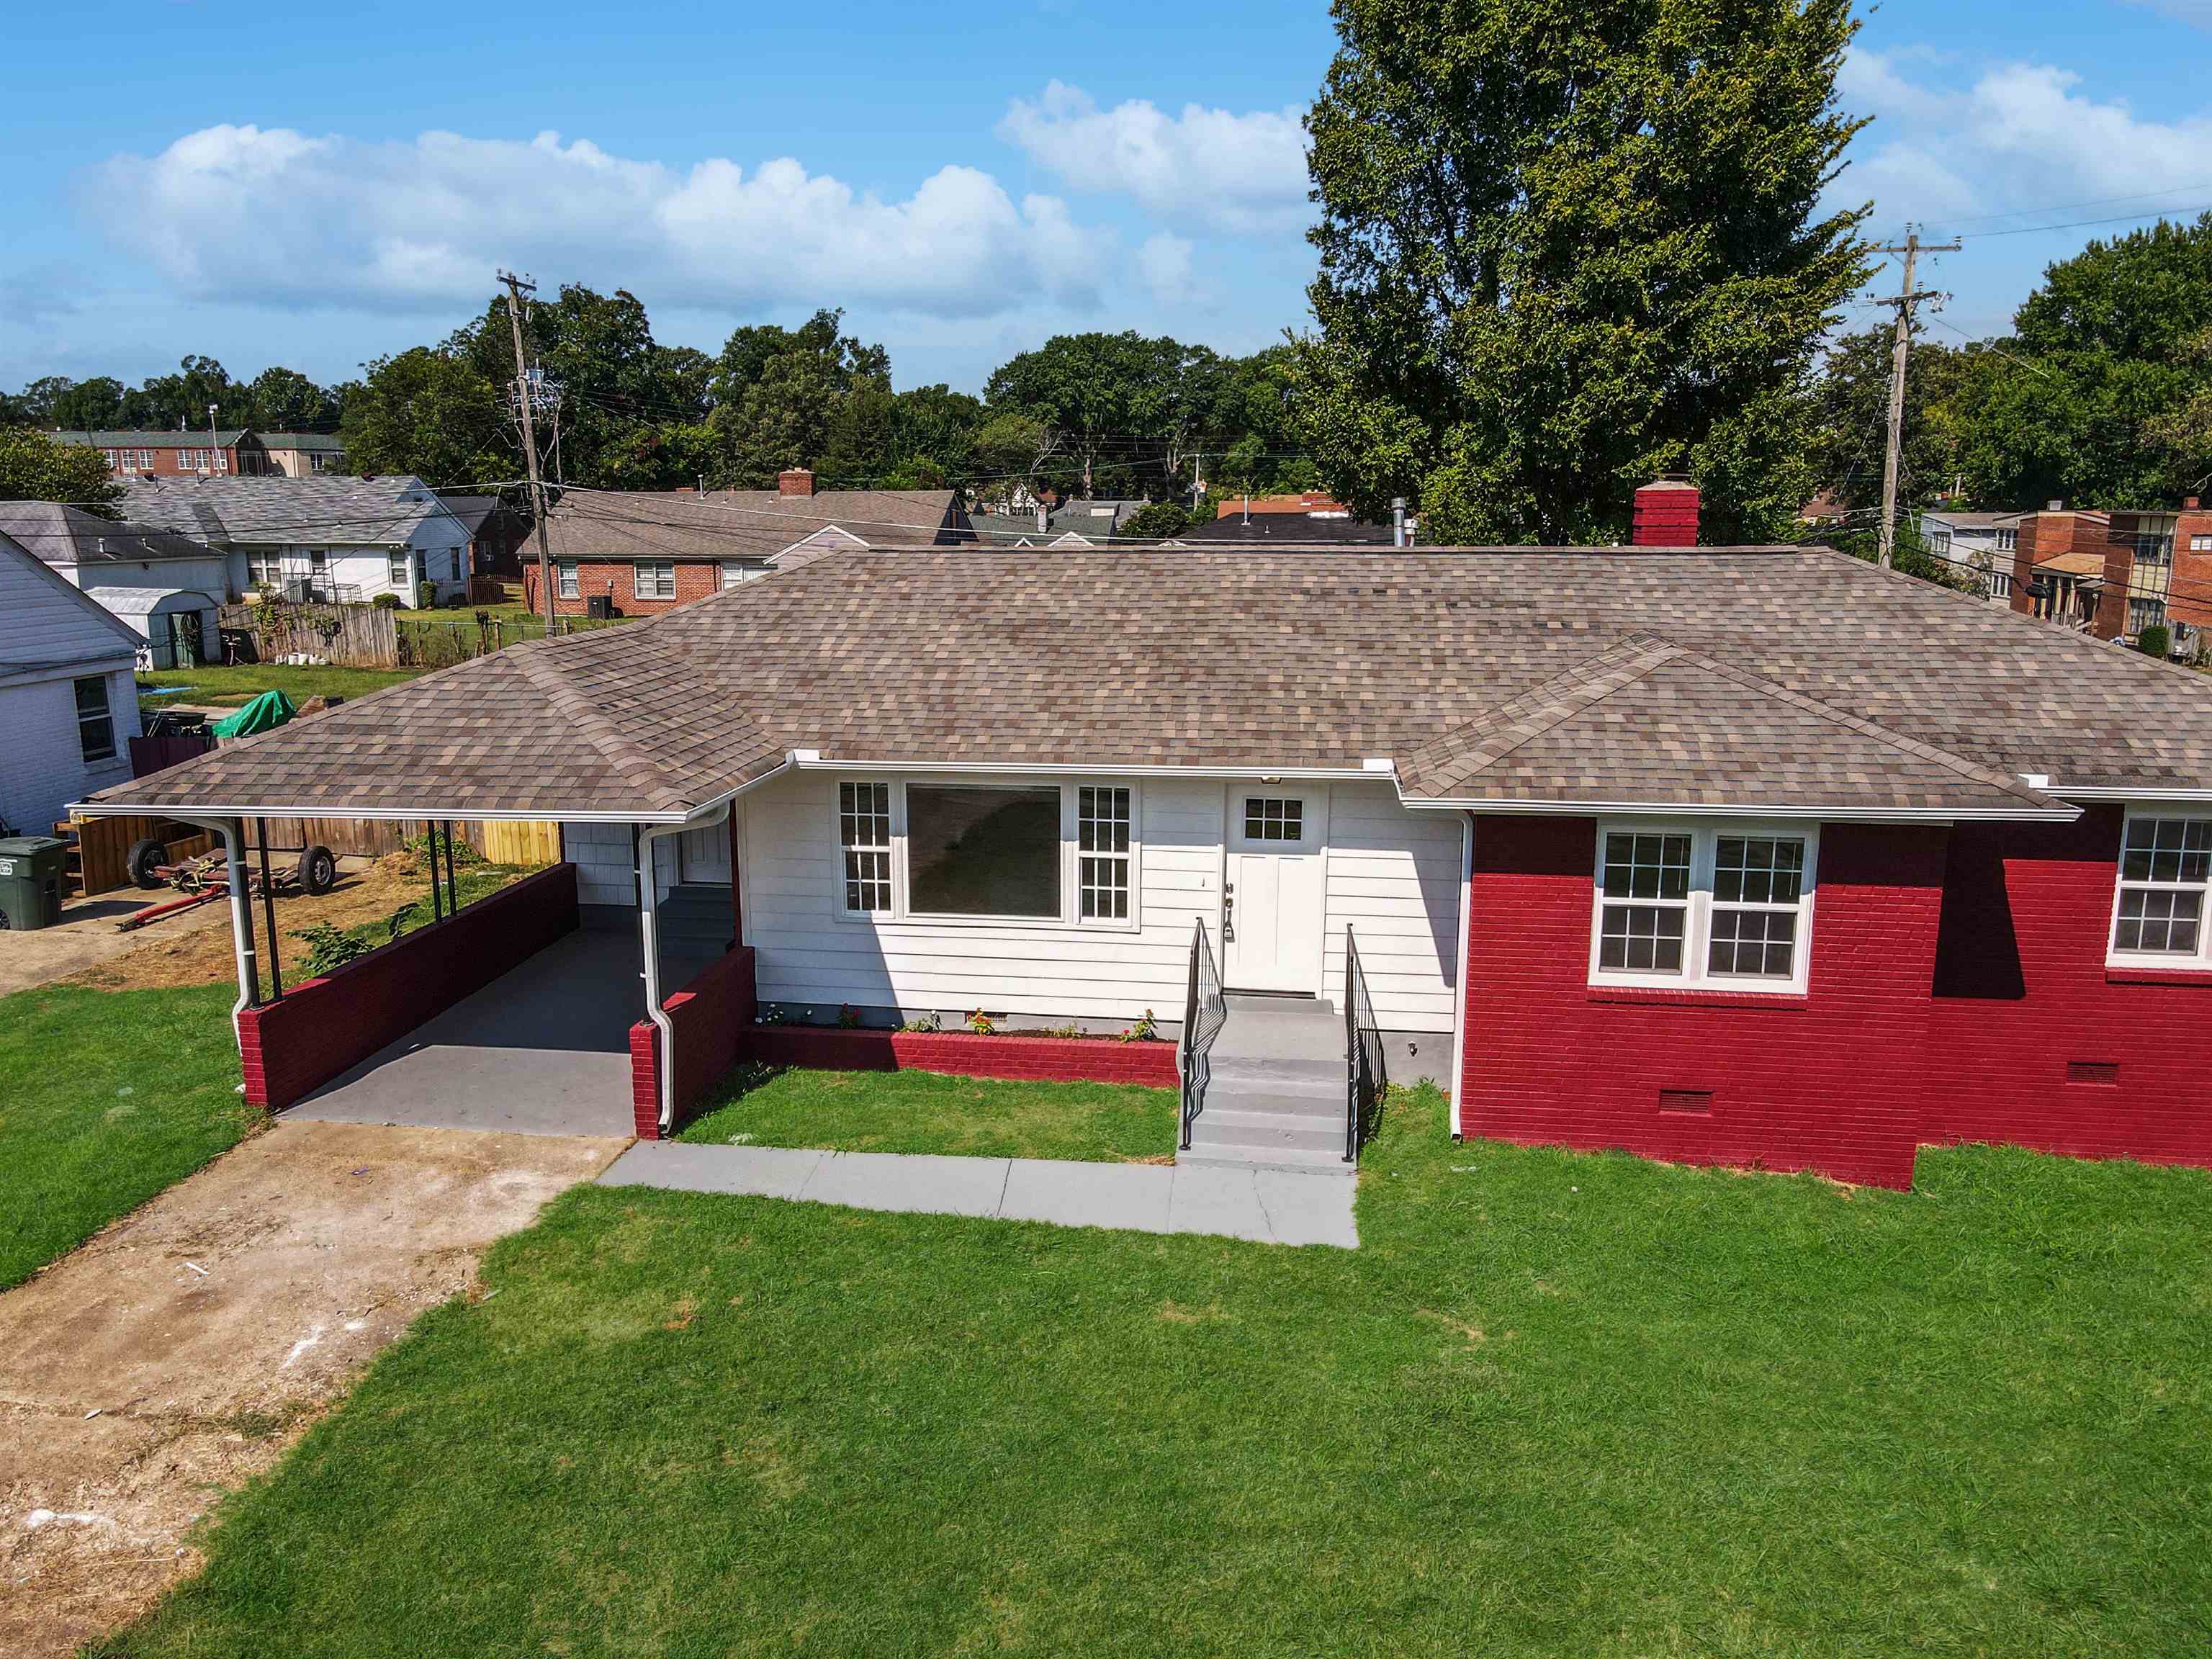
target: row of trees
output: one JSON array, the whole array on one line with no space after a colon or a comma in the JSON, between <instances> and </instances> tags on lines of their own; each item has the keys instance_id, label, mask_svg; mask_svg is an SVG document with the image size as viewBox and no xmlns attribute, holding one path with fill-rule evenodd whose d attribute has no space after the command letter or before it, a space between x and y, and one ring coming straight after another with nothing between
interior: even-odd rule
<instances>
[{"instance_id":1,"label":"row of trees","mask_svg":"<svg viewBox=\"0 0 2212 1659\"><path fill-rule=\"evenodd\" d=\"M1838 106L1836 76L1857 27L1852 0L1579 0L1571 16L1528 0L1463 0L1449 7L1335 0L1340 46L1308 118L1320 270L1308 293L1318 327L1247 358L1133 332L1060 335L1000 366L976 398L940 385L896 389L890 356L825 309L799 327L740 326L715 355L659 343L637 299L572 285L531 311L530 350L560 394L544 432L556 479L604 488L766 487L783 466L808 465L826 485L961 486L987 502L1029 489L1179 500L1202 477L1220 489L1325 486L1375 520L1404 496L1437 542L1587 542L1623 538L1635 487L1658 473L1696 477L1711 540L1770 540L1794 532L1802 504L1824 487L1855 507L1879 499L1889 364L1882 331L1830 337L1869 270L1860 210L1827 207L1859 122ZM1908 507L1944 496L2010 507L2055 498L2116 507L2166 504L2212 471L2212 216L2114 239L2052 267L2005 339L1957 348L1923 339L1910 385L1902 494ZM283 368L239 384L204 357L142 386L37 381L0 415L34 425L201 424L211 403L222 422L278 428L341 422L353 465L454 484L514 477L520 470L508 318L497 299L444 341L374 361L358 381L324 389Z\"/></svg>"},{"instance_id":2,"label":"row of trees","mask_svg":"<svg viewBox=\"0 0 2212 1659\"><path fill-rule=\"evenodd\" d=\"M843 331L842 313L823 309L799 326L742 325L715 355L659 343L636 297L574 285L529 311L527 350L550 389L535 412L548 476L597 489L768 488L786 466L809 466L824 487L966 488L980 501L1006 500L1020 490L1185 498L1200 481L1253 490L1311 485L1288 422L1289 349L1279 346L1243 359L1134 332L1060 335L999 367L979 398L939 385L895 390L888 350ZM410 472L449 486L514 478L520 470L511 333L503 299L441 341L375 360L358 380L324 389L285 368L237 383L213 360L198 356L134 390L113 381L41 380L0 403L0 423L75 428L204 426L210 402L222 425L341 429L351 466L364 472Z\"/></svg>"}]
</instances>

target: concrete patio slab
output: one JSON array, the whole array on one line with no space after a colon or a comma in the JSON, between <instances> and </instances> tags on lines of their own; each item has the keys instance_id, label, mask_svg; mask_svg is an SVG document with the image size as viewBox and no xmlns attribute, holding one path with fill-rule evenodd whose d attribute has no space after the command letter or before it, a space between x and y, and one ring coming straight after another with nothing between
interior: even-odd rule
<instances>
[{"instance_id":1,"label":"concrete patio slab","mask_svg":"<svg viewBox=\"0 0 2212 1659\"><path fill-rule=\"evenodd\" d=\"M1263 1243L1358 1248L1353 1206L1356 1182L1343 1178L1231 1168L1189 1168L1065 1161L833 1152L798 1149L643 1142L632 1146L599 1178L600 1184L773 1197L894 1212L927 1212L1160 1233L1203 1234Z\"/></svg>"}]
</instances>

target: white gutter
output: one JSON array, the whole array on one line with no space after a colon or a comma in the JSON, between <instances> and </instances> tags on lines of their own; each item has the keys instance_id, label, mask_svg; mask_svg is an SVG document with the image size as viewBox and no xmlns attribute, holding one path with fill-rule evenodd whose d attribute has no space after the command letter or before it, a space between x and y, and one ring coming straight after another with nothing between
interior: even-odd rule
<instances>
[{"instance_id":1,"label":"white gutter","mask_svg":"<svg viewBox=\"0 0 2212 1659\"><path fill-rule=\"evenodd\" d=\"M1410 810L1470 811L1499 815L1688 817L1942 824L1960 822L2073 823L2081 815L2075 810L2023 805L2018 809L1963 808L1923 809L1824 806L1651 803L1641 801L1547 801L1522 799L1430 799L1407 797L1401 793L1401 804Z\"/></svg>"},{"instance_id":2,"label":"white gutter","mask_svg":"<svg viewBox=\"0 0 2212 1659\"><path fill-rule=\"evenodd\" d=\"M185 809L162 804L132 804L117 799L70 805L67 811L85 817L152 816L194 822L186 813L275 817L341 817L379 821L412 821L435 820L469 823L547 822L682 824L692 816L686 811L643 814L634 809L586 811L554 808L471 811L441 805L366 808L327 803L289 805L265 804L211 806L202 803Z\"/></svg>"},{"instance_id":3,"label":"white gutter","mask_svg":"<svg viewBox=\"0 0 2212 1659\"><path fill-rule=\"evenodd\" d=\"M823 757L817 750L795 750L786 764L804 770L999 775L1030 776L1071 776L1318 781L1376 781L1384 775L1366 768L1304 768L1291 766L1184 766L945 761L857 761Z\"/></svg>"},{"instance_id":4,"label":"white gutter","mask_svg":"<svg viewBox=\"0 0 2212 1659\"><path fill-rule=\"evenodd\" d=\"M2128 801L2195 803L2212 801L2212 788L2136 787L2105 786L2073 787L2053 783L2045 792L2066 799L2093 802Z\"/></svg>"},{"instance_id":5,"label":"white gutter","mask_svg":"<svg viewBox=\"0 0 2212 1659\"><path fill-rule=\"evenodd\" d=\"M1461 879L1458 908L1457 950L1455 987L1451 1075L1449 1080L1449 1131L1454 1139L1463 1138L1462 1086L1466 1066L1466 1028L1469 947L1471 930L1471 883L1474 841L1474 814L1463 814Z\"/></svg>"},{"instance_id":6,"label":"white gutter","mask_svg":"<svg viewBox=\"0 0 2212 1659\"><path fill-rule=\"evenodd\" d=\"M720 807L704 815L672 824L654 823L638 836L635 862L640 898L642 964L647 1015L658 1030L656 1077L658 1100L657 1121L663 1135L672 1127L673 1024L662 1006L659 956L658 910L658 877L654 850L659 841L690 830L706 828L727 819L730 809L726 800Z\"/></svg>"}]
</instances>

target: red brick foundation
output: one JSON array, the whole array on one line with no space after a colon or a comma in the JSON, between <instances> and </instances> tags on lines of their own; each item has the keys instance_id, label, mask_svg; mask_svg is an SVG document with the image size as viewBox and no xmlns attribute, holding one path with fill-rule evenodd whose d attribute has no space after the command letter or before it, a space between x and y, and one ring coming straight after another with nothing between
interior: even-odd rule
<instances>
[{"instance_id":1,"label":"red brick foundation","mask_svg":"<svg viewBox=\"0 0 2212 1659\"><path fill-rule=\"evenodd\" d=\"M283 999L240 1012L238 1025L246 1098L252 1105L274 1111L292 1104L459 1000L506 973L579 925L575 869L563 863L531 876L463 908L459 914L404 937L326 975L288 987Z\"/></svg>"},{"instance_id":2,"label":"red brick foundation","mask_svg":"<svg viewBox=\"0 0 2212 1659\"><path fill-rule=\"evenodd\" d=\"M1164 1042L1122 1042L1110 1039L1073 1039L1013 1034L981 1036L969 1032L915 1032L769 1025L755 1028L750 1041L751 1057L764 1063L823 1069L883 1071L907 1069L1014 1080L1092 1081L1160 1087L1179 1086L1176 1044Z\"/></svg>"}]
</instances>

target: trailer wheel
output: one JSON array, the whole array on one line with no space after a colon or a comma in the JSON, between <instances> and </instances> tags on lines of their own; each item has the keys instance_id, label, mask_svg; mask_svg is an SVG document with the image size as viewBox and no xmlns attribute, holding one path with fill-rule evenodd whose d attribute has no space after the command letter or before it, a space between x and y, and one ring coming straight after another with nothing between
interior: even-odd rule
<instances>
[{"instance_id":1,"label":"trailer wheel","mask_svg":"<svg viewBox=\"0 0 2212 1659\"><path fill-rule=\"evenodd\" d=\"M335 884L337 870L335 856L327 847L320 844L311 844L303 850L297 866L297 877L301 889L313 896L328 891Z\"/></svg>"},{"instance_id":2,"label":"trailer wheel","mask_svg":"<svg viewBox=\"0 0 2212 1659\"><path fill-rule=\"evenodd\" d=\"M148 890L156 889L163 884L159 871L167 861L167 849L161 841L151 837L138 839L130 848L126 860L126 872L138 887Z\"/></svg>"}]
</instances>

